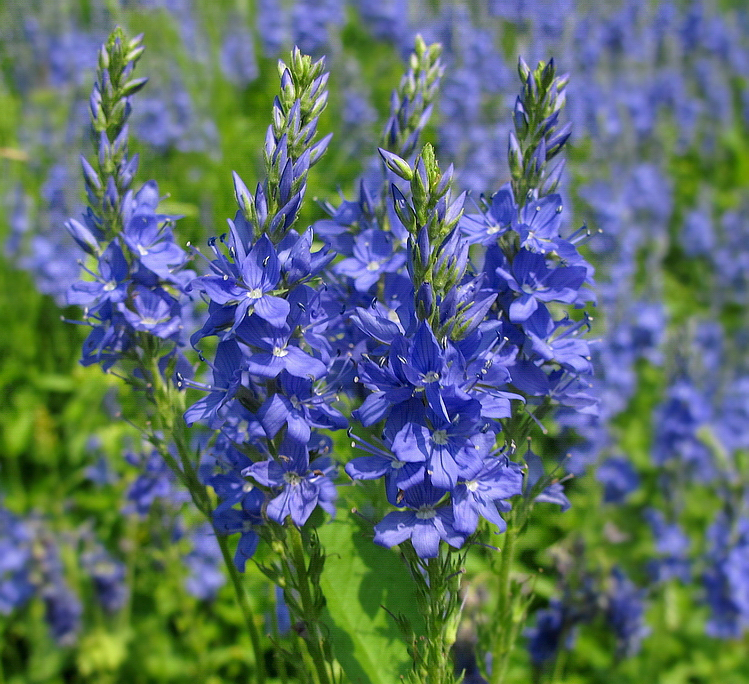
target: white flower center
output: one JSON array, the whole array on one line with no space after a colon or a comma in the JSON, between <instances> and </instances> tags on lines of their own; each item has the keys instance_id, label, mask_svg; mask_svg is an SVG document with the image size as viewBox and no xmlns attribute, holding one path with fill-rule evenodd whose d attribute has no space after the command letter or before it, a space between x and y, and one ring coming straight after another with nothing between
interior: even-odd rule
<instances>
[{"instance_id":1,"label":"white flower center","mask_svg":"<svg viewBox=\"0 0 749 684\"><path fill-rule=\"evenodd\" d=\"M497 224L493 224L487 227L486 234L491 235L498 233L501 229L499 225Z\"/></svg>"},{"instance_id":2,"label":"white flower center","mask_svg":"<svg viewBox=\"0 0 749 684\"><path fill-rule=\"evenodd\" d=\"M468 490L472 492L474 492L478 489L479 485L479 482L475 480L471 480L473 481L466 481L465 484Z\"/></svg>"},{"instance_id":3,"label":"white flower center","mask_svg":"<svg viewBox=\"0 0 749 684\"><path fill-rule=\"evenodd\" d=\"M109 292L113 291L116 287L117 285L115 281L108 281L104 286L104 290L108 292Z\"/></svg>"},{"instance_id":4,"label":"white flower center","mask_svg":"<svg viewBox=\"0 0 749 684\"><path fill-rule=\"evenodd\" d=\"M284 480L292 486L297 486L302 480L301 476L294 472L286 472L284 475Z\"/></svg>"},{"instance_id":5,"label":"white flower center","mask_svg":"<svg viewBox=\"0 0 749 684\"><path fill-rule=\"evenodd\" d=\"M369 271L373 272L378 270L380 266L379 262L375 261L371 261L367 264L366 269Z\"/></svg>"},{"instance_id":6,"label":"white flower center","mask_svg":"<svg viewBox=\"0 0 749 684\"><path fill-rule=\"evenodd\" d=\"M255 288L253 289L248 291L246 297L247 295L247 298L255 299L259 299L263 297L263 291L259 288Z\"/></svg>"},{"instance_id":7,"label":"white flower center","mask_svg":"<svg viewBox=\"0 0 749 684\"><path fill-rule=\"evenodd\" d=\"M277 347L274 347L272 352L273 356L278 357L284 357L288 354L288 350L284 347L280 347L276 346Z\"/></svg>"},{"instance_id":8,"label":"white flower center","mask_svg":"<svg viewBox=\"0 0 749 684\"><path fill-rule=\"evenodd\" d=\"M448 440L446 430L442 429L434 431L431 436L432 441L438 445L443 445L447 444Z\"/></svg>"},{"instance_id":9,"label":"white flower center","mask_svg":"<svg viewBox=\"0 0 749 684\"><path fill-rule=\"evenodd\" d=\"M400 461L396 460L392 460L394 461L391 461L391 468L397 470L403 468L406 464L407 463Z\"/></svg>"},{"instance_id":10,"label":"white flower center","mask_svg":"<svg viewBox=\"0 0 749 684\"><path fill-rule=\"evenodd\" d=\"M244 493L248 493L254 489L254 485L250 482L244 482L242 486L242 490Z\"/></svg>"},{"instance_id":11,"label":"white flower center","mask_svg":"<svg viewBox=\"0 0 749 684\"><path fill-rule=\"evenodd\" d=\"M438 381L440 378L440 374L435 371L429 371L421 377L425 383L430 383Z\"/></svg>"},{"instance_id":12,"label":"white flower center","mask_svg":"<svg viewBox=\"0 0 749 684\"><path fill-rule=\"evenodd\" d=\"M416 512L416 517L419 519L425 520L434 518L436 516L436 512L433 506L423 505Z\"/></svg>"}]
</instances>

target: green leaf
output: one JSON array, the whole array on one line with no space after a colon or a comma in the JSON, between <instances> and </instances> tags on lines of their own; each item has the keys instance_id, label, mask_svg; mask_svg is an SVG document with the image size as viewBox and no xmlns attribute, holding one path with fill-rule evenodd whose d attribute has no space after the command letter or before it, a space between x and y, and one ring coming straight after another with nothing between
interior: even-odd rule
<instances>
[{"instance_id":1,"label":"green leaf","mask_svg":"<svg viewBox=\"0 0 749 684\"><path fill-rule=\"evenodd\" d=\"M413 624L420 620L415 613L416 600L415 589L407 568L396 553L373 544L371 528L351 514L343 514L341 518L318 528L319 537L326 550L327 557L321 579L321 585L327 601L324 619L330 632L336 657L343 668L351 684L393 684L409 671L410 660L400 631L389 611L396 615L405 614L417 632L421 631Z\"/></svg>"}]
</instances>

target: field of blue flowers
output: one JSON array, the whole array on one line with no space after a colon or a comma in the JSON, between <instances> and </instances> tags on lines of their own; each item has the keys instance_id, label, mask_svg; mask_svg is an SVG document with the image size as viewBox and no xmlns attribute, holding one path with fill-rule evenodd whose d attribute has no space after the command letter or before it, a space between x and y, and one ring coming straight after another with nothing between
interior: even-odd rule
<instances>
[{"instance_id":1,"label":"field of blue flowers","mask_svg":"<svg viewBox=\"0 0 749 684\"><path fill-rule=\"evenodd\" d=\"M378 0L0 0L0 383L0 684L116 683L391 684L620 684L738 684L749 681L749 37L749 7L720 0Z\"/></svg>"}]
</instances>

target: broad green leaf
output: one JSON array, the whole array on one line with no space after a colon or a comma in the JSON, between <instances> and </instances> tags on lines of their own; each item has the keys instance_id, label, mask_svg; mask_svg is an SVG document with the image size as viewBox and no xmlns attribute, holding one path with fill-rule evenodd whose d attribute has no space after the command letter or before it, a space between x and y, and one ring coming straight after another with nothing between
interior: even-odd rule
<instances>
[{"instance_id":1,"label":"broad green leaf","mask_svg":"<svg viewBox=\"0 0 749 684\"><path fill-rule=\"evenodd\" d=\"M327 600L326 624L330 630L336 655L351 684L395 684L408 672L410 661L403 636L394 620L382 606L396 615L405 614L419 633L418 617L415 613L416 600L413 583L408 570L397 554L374 544L371 531L352 515L342 512L340 518L317 529L327 554L321 585Z\"/></svg>"}]
</instances>

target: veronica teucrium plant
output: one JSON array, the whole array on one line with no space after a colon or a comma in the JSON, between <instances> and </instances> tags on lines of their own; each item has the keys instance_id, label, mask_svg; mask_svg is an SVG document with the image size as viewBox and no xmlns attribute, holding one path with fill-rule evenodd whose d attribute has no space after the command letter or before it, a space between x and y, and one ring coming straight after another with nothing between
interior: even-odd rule
<instances>
[{"instance_id":1,"label":"veronica teucrium plant","mask_svg":"<svg viewBox=\"0 0 749 684\"><path fill-rule=\"evenodd\" d=\"M264 149L266 176L251 194L238 174L234 174L235 195L239 206L226 241L211 240L210 273L194 280L190 288L201 292L209 305L209 318L191 338L193 346L212 336L219 338L213 364L213 384L208 386L186 380L182 381L209 393L185 412L187 423L200 422L222 431L214 447L218 470L209 480L220 500L212 515L216 529L225 534L240 534L234 558L235 568L242 572L263 538L277 554L276 561L258 567L284 591L284 599L295 621L305 626L303 666L307 680L326 684L333 681L332 650L320 621L325 602L319 587L325 556L310 519L316 508L335 514L335 467L329 455L332 442L319 429L339 430L348 424L343 415L329 404L333 394L327 388L341 368L326 338L320 270L336 256L327 246L313 251L313 232L292 230L305 194L308 170L321 159L331 136L316 140L318 119L327 102L327 74L322 60L314 62L295 48L288 65L280 61L281 93L275 98Z\"/></svg>"},{"instance_id":2,"label":"veronica teucrium plant","mask_svg":"<svg viewBox=\"0 0 749 684\"><path fill-rule=\"evenodd\" d=\"M91 132L95 155L91 161L81 158L89 205L81 221L72 219L65 225L88 257L82 263L82 279L71 286L67 300L84 307L84 322L91 330L84 344L82 364L100 363L105 370L119 374L129 385L144 393L149 402L142 420L143 437L154 446L189 492L198 510L211 519L213 504L208 488L198 478L198 459L191 447L183 417L186 397L178 379L190 368L178 350L183 344L182 308L193 306L185 292L195 274L184 269L189 257L174 241L172 227L175 217L157 213L159 198L157 183L148 180L136 193L131 188L137 166L137 156L128 157L128 120L132 109L130 98L145 85L147 78L133 79L131 74L144 49L140 37L128 40L121 29L116 29L100 51L96 79L90 100ZM219 540L253 646L258 683L265 680L264 662L258 629L223 535Z\"/></svg>"},{"instance_id":3,"label":"veronica teucrium plant","mask_svg":"<svg viewBox=\"0 0 749 684\"><path fill-rule=\"evenodd\" d=\"M494 684L504 681L509 656L522 624L524 604L511 573L515 546L536 501L568 507L554 454L535 455L529 440L523 463L512 458L558 406L590 414L597 410L586 379L592 371L583 308L591 299L592 269L577 250L580 232L562 238L562 202L554 190L562 167L548 173L546 164L561 152L570 131L558 127L565 86L551 61L532 71L520 60L523 93L516 103L508 156L512 180L480 204L478 213L464 214L466 195L455 190L452 165L443 170L431 144L419 145L443 74L439 48L418 38L408 71L393 95L390 116L375 156L375 174L358 182L359 199L325 206L331 217L301 231L297 226L310 169L322 160L331 135L318 138L317 127L328 98L326 66L294 49L288 62L279 62L280 91L273 104L263 150L264 175L252 191L236 172L232 178L238 208L225 236L211 239L203 276L184 270L189 257L173 240L174 217L157 213L159 197L155 182L130 190L138 160L127 156L127 126L131 98L146 82L130 76L143 47L116 30L102 49L91 104L94 158L82 161L90 207L81 221L70 220L68 228L87 255L82 279L71 287L70 302L82 305L91 331L81 360L115 371L150 400L143 433L172 468L216 533L254 648L256 682L266 681L262 643L240 577L250 561L280 588L298 634L293 664L303 681L328 684L346 679L323 621L326 601L320 586L326 558L316 528L336 512L337 478L384 481L373 510L387 511L371 525L374 544L399 549L414 587L424 630L403 615L393 615L412 657L411 682L433 684L459 682L450 657L461 615L460 580L472 545L496 548L492 533L504 535L495 554L497 609L480 642L492 657L487 673ZM214 431L212 472L202 480L186 429L196 423ZM212 374L210 384L193 380L182 355L186 336ZM207 306L207 315L198 330L185 332L181 310L199 296ZM348 457L336 452L330 433L347 428L354 450ZM204 392L190 407L185 405L186 386Z\"/></svg>"},{"instance_id":4,"label":"veronica teucrium plant","mask_svg":"<svg viewBox=\"0 0 749 684\"><path fill-rule=\"evenodd\" d=\"M505 536L498 563L497 612L483 642L492 654L491 682L502 682L522 618L519 594L510 579L516 537L525 526L535 500L569 506L560 483L552 480L542 459L527 449L525 468L509 459L517 444L527 440L533 427L556 406L569 406L584 412L596 411L585 377L592 372L588 344L579 334L587 328L587 317L558 316L566 306L582 307L591 298L584 288L592 283L592 271L571 240L560 236L562 206L559 195L540 195L549 184L545 166L566 141L566 132L554 133L563 97L564 80L556 77L553 61L530 74L521 62L524 90L516 110L527 114L523 140L536 163L518 167L512 135L509 159L514 182L500 189L479 215L462 216L464 196L452 197L452 169L442 174L431 146L426 145L413 164L391 151L379 150L389 170L405 183L391 185L393 209L406 234L406 265L394 276L386 272L366 290L372 303L350 307L350 319L367 337L367 352L360 356L356 373L368 393L352 416L364 429L375 425L382 438L377 445L354 439L369 454L349 460L345 470L353 479L384 479L388 503L397 508L374 526L376 544L400 547L418 584L428 637L425 642L413 639L414 681L451 682L448 654L459 616L458 579L468 544L478 542L490 525ZM513 510L511 498L520 498Z\"/></svg>"}]
</instances>

